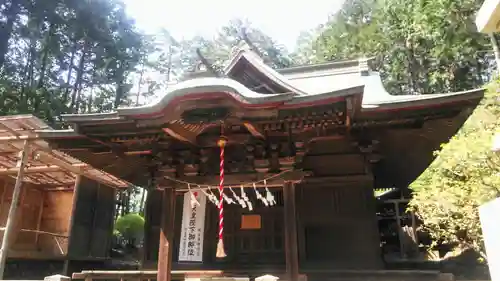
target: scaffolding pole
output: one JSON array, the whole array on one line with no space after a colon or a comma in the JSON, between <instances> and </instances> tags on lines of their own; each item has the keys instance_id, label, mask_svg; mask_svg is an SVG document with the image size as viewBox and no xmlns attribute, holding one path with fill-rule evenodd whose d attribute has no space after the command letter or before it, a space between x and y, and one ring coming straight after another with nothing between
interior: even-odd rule
<instances>
[{"instance_id":1,"label":"scaffolding pole","mask_svg":"<svg viewBox=\"0 0 500 281\"><path fill-rule=\"evenodd\" d=\"M19 200L22 182L24 174L24 170L28 157L29 143L26 139L24 142L23 149L20 153L16 168L18 168L17 176L13 192L12 198L5 229L3 236L2 244L0 250L0 280L3 280L6 264L7 257L9 250L9 242L12 231L14 227L16 214Z\"/></svg>"}]
</instances>

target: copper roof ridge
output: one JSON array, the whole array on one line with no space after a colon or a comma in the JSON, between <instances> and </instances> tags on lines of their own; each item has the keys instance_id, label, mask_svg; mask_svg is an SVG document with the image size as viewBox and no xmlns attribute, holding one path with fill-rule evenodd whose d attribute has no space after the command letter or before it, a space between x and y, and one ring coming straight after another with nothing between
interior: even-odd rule
<instances>
[{"instance_id":1,"label":"copper roof ridge","mask_svg":"<svg viewBox=\"0 0 500 281\"><path fill-rule=\"evenodd\" d=\"M360 62L364 61L369 63L375 59L374 57L370 57L364 58L363 57L356 59L351 59L332 61L324 62L320 63L310 64L296 66L285 68L275 70L282 74L292 74L292 73L308 71L326 68L331 68L358 67L360 66Z\"/></svg>"},{"instance_id":2,"label":"copper roof ridge","mask_svg":"<svg viewBox=\"0 0 500 281\"><path fill-rule=\"evenodd\" d=\"M228 75L238 62L243 58L254 67L263 74L274 82L290 91L302 96L306 96L309 94L302 90L292 85L287 78L271 67L265 64L261 57L254 52L245 48L241 48L237 53L230 61L224 70L224 74Z\"/></svg>"}]
</instances>

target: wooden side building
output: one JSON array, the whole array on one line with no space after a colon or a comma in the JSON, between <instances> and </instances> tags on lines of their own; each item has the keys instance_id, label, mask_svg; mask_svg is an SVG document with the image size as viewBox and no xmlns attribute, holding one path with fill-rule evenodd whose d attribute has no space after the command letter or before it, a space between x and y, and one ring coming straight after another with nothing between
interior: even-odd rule
<instances>
[{"instance_id":1,"label":"wooden side building","mask_svg":"<svg viewBox=\"0 0 500 281\"><path fill-rule=\"evenodd\" d=\"M47 142L40 138L36 132L52 129L36 117L30 115L0 116L0 228L4 234L9 216L13 221L9 236L9 242L6 246L7 262L5 273L8 278L36 278L66 271L71 262L85 261L89 262L98 261L108 258L111 245L115 192L130 187L130 183L95 168L62 152L52 149ZM18 195L15 195L16 177L20 180ZM16 202L17 208L12 211L12 202ZM0 234L0 241L5 237Z\"/></svg>"},{"instance_id":2,"label":"wooden side building","mask_svg":"<svg viewBox=\"0 0 500 281\"><path fill-rule=\"evenodd\" d=\"M433 161L433 153L458 130L483 96L483 90L427 95L391 95L384 89L380 76L370 68L370 60L341 61L276 70L269 67L252 51L243 49L234 56L221 77L199 77L213 75L205 73L179 83L171 88L150 105L132 108L121 108L111 113L66 115L62 118L73 126L71 130L39 132L53 147L138 186L148 186L144 268L159 268L159 280L168 280L163 275L171 268L179 270L223 269L225 273L255 276L269 273L297 280L300 272L312 278L321 272L358 269L384 269L377 221L374 188L393 188L404 190ZM225 150L225 195L233 196L228 187L244 186L254 206L252 212L235 204L225 206L224 239L227 257L219 260L215 255L218 227L218 211L214 204L208 204L206 211L202 262L183 262L178 260L183 210L183 193L200 185L218 186L220 150L216 143L222 136L228 140ZM276 206L267 207L254 196L253 182L262 194L267 186L276 199ZM258 216L259 226L248 229L241 225L248 215ZM262 180L283 173L263 184Z\"/></svg>"}]
</instances>

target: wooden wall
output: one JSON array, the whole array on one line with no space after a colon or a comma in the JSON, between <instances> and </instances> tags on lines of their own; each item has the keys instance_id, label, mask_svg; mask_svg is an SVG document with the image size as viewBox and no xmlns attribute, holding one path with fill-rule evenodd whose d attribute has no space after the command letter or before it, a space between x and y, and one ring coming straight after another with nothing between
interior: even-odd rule
<instances>
[{"instance_id":1,"label":"wooden wall","mask_svg":"<svg viewBox=\"0 0 500 281\"><path fill-rule=\"evenodd\" d=\"M63 256L67 251L67 237L56 237L46 234L39 234L32 232L23 231L20 229L31 230L36 230L58 234L62 236L68 236L68 228L72 205L72 191L44 191L45 186L41 186L24 183L21 187L21 192L15 220L13 239L10 250L9 257L24 258L39 258L59 256ZM6 224L13 192L14 180L8 178L0 179L0 226L4 227ZM0 234L0 242L2 237Z\"/></svg>"},{"instance_id":2,"label":"wooden wall","mask_svg":"<svg viewBox=\"0 0 500 281\"><path fill-rule=\"evenodd\" d=\"M103 258L108 257L111 244L113 225L113 218L115 202L115 189L100 184L82 177L77 195L74 218L73 219L73 226L70 232L71 238L68 248L68 257L71 259L94 258Z\"/></svg>"},{"instance_id":3,"label":"wooden wall","mask_svg":"<svg viewBox=\"0 0 500 281\"><path fill-rule=\"evenodd\" d=\"M312 269L377 269L382 267L379 236L375 210L375 200L372 187L373 181L369 179L342 185L325 183L310 183L297 186L296 196L299 257L301 270ZM178 196L177 201L173 254L174 269L231 269L258 268L271 264L274 269L284 268L285 259L284 246L284 221L282 191L273 190L278 202L277 207L257 207L251 212L243 210L238 206L227 206L225 220L225 246L228 257L222 261L215 258L217 221L217 213L213 204L207 202L207 216L205 224L204 263L178 263L178 252L182 211L182 196ZM146 218L150 226L145 229L146 242L144 251L146 256L145 267L154 268L157 260L160 218L161 212L161 191L152 191L148 197ZM240 218L243 213L260 214L264 223L261 230L239 230ZM245 243L251 246L241 246Z\"/></svg>"},{"instance_id":4,"label":"wooden wall","mask_svg":"<svg viewBox=\"0 0 500 281\"><path fill-rule=\"evenodd\" d=\"M375 211L375 200L370 183L359 182L338 186L331 186L327 183L310 185L299 185L297 191L298 237L299 257L301 268L356 269L376 269L382 266L378 228Z\"/></svg>"},{"instance_id":5,"label":"wooden wall","mask_svg":"<svg viewBox=\"0 0 500 281\"><path fill-rule=\"evenodd\" d=\"M43 201L44 202L43 213L41 221L41 229L48 232L66 234L64 235L69 236L69 231L73 202L74 190L57 191L53 190L51 191L45 191ZM40 242L45 245L51 245L47 250L48 250L55 255L61 255L61 248L65 255L68 250L68 238L57 237L46 235L40 235Z\"/></svg>"}]
</instances>

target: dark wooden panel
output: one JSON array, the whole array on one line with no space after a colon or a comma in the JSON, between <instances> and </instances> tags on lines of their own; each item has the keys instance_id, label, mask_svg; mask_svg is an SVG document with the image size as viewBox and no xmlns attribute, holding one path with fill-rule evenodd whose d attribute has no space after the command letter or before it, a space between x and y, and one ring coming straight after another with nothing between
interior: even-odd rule
<instances>
[{"instance_id":1,"label":"dark wooden panel","mask_svg":"<svg viewBox=\"0 0 500 281\"><path fill-rule=\"evenodd\" d=\"M110 240L112 233L113 226L114 200L115 194L113 189L106 186L100 185L95 199L93 217L93 230L91 240L90 256L95 257L107 257L109 252Z\"/></svg>"},{"instance_id":2,"label":"dark wooden panel","mask_svg":"<svg viewBox=\"0 0 500 281\"><path fill-rule=\"evenodd\" d=\"M244 210L238 205L225 205L225 214L224 241L227 257L221 260L215 258L217 239L218 219L218 212L216 206L207 201L206 219L205 222L205 234L203 260L203 266L199 263L178 263L178 252L182 215L182 196L178 196L177 200L173 259L177 267L188 268L192 265L196 268L210 267L223 268L244 268L266 266L270 264L279 266L284 265L284 243L283 208L282 191L272 190L278 205L271 207L266 207L259 201L255 197L255 192L248 190L247 195L254 204L253 211ZM261 215L261 229L241 229L241 217L246 214L257 215ZM157 246L148 245L148 252L154 252L153 248ZM157 244L158 240L150 242ZM148 235L152 240L152 234ZM263 190L259 191L264 194Z\"/></svg>"},{"instance_id":3,"label":"dark wooden panel","mask_svg":"<svg viewBox=\"0 0 500 281\"><path fill-rule=\"evenodd\" d=\"M346 269L351 268L378 268L381 264L380 250L375 212L375 204L372 187L366 184L359 183L338 187L330 187L326 185L317 186L311 185L306 186L302 185L298 190L299 228L299 245L302 266L319 265L324 265L330 268Z\"/></svg>"},{"instance_id":4,"label":"dark wooden panel","mask_svg":"<svg viewBox=\"0 0 500 281\"><path fill-rule=\"evenodd\" d=\"M146 200L145 211L145 221L146 219L144 234L144 257L145 263L157 261L158 259L159 241L160 221L161 215L162 201L161 190L149 190L148 195ZM177 208L181 204L177 204ZM180 212L176 210L176 213Z\"/></svg>"},{"instance_id":5,"label":"dark wooden panel","mask_svg":"<svg viewBox=\"0 0 500 281\"><path fill-rule=\"evenodd\" d=\"M359 154L336 154L332 155L305 156L303 167L307 170L312 170L316 176L329 176L352 175L364 174L366 171L365 165L365 161L363 156Z\"/></svg>"},{"instance_id":6,"label":"dark wooden panel","mask_svg":"<svg viewBox=\"0 0 500 281\"><path fill-rule=\"evenodd\" d=\"M114 202L114 190L110 187L104 186L88 179L82 178L80 188L76 202L76 207L75 211L74 224L71 230L72 239L68 248L68 253L71 258L106 257L108 256L113 224Z\"/></svg>"},{"instance_id":7,"label":"dark wooden panel","mask_svg":"<svg viewBox=\"0 0 500 281\"><path fill-rule=\"evenodd\" d=\"M340 136L338 137L328 137L312 140L308 145L308 154L315 155L337 154L344 153L344 154L351 153L355 153L360 152L356 145L353 145L353 140L347 136Z\"/></svg>"},{"instance_id":8,"label":"dark wooden panel","mask_svg":"<svg viewBox=\"0 0 500 281\"><path fill-rule=\"evenodd\" d=\"M238 205L230 205L225 208L225 230L224 237L226 245L226 252L228 256L224 262L233 266L256 266L264 264L284 264L284 228L282 191L273 191L277 204L272 207L265 207L255 196L255 192L248 190L247 195L253 204L254 209L250 211L243 209ZM250 214L261 216L261 228L249 230L247 229L241 229L241 216ZM217 228L216 222L217 214L215 207L213 207L212 217L211 234L215 236ZM260 194L264 194L264 190L260 190ZM213 244L211 249L215 249Z\"/></svg>"},{"instance_id":9,"label":"dark wooden panel","mask_svg":"<svg viewBox=\"0 0 500 281\"><path fill-rule=\"evenodd\" d=\"M82 178L80 184L80 189L76 203L74 221L73 227L70 231L72 237L70 245L68 245L68 254L71 258L86 257L90 256L91 236L94 216L93 207L97 193L97 183L85 178Z\"/></svg>"}]
</instances>

